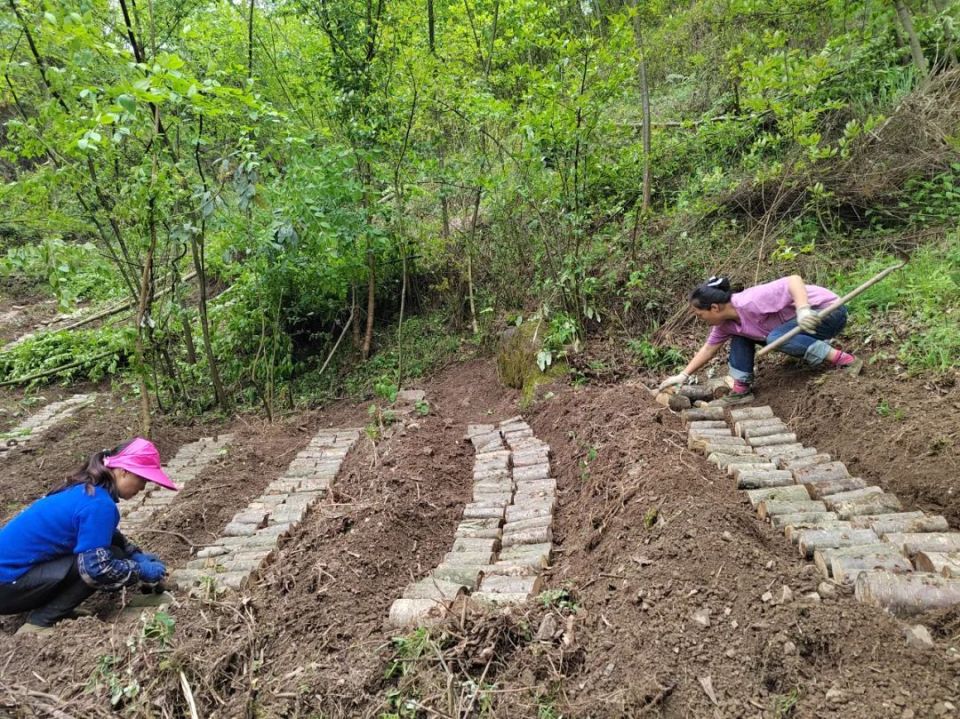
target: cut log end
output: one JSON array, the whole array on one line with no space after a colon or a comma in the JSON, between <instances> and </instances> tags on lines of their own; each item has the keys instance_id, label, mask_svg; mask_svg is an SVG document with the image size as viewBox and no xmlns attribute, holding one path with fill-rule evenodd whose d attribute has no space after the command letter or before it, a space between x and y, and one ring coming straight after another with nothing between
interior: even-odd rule
<instances>
[{"instance_id":1,"label":"cut log end","mask_svg":"<svg viewBox=\"0 0 960 719\"><path fill-rule=\"evenodd\" d=\"M950 578L956 578L960 579L960 552L945 553L939 552L919 552L914 559L917 570L922 571L935 573Z\"/></svg>"}]
</instances>

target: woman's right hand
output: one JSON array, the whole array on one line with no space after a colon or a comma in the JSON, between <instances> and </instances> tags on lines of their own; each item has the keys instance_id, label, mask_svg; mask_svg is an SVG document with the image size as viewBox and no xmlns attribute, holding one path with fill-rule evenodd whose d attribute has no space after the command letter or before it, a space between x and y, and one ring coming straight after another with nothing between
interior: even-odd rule
<instances>
[{"instance_id":1,"label":"woman's right hand","mask_svg":"<svg viewBox=\"0 0 960 719\"><path fill-rule=\"evenodd\" d=\"M684 372L680 372L680 373L669 377L662 381L658 387L658 391L662 392L663 391L670 387L685 384L689 379L689 375Z\"/></svg>"}]
</instances>

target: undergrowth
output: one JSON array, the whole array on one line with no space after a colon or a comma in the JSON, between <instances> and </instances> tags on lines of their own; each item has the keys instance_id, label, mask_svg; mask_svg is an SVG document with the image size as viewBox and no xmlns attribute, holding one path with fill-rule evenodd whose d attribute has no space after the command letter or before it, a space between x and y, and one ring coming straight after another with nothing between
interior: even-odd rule
<instances>
[{"instance_id":1,"label":"undergrowth","mask_svg":"<svg viewBox=\"0 0 960 719\"><path fill-rule=\"evenodd\" d=\"M368 399L376 395L389 400L390 389L435 371L452 360L470 358L477 348L472 341L459 336L447 328L447 319L441 312L405 318L399 345L396 325L382 328L375 336L375 353L365 362L357 362L356 353L342 348L334 366L327 370L327 374L319 375L319 367L311 367L296 380L294 393L298 403L309 403L331 399L344 394L354 400Z\"/></svg>"},{"instance_id":2,"label":"undergrowth","mask_svg":"<svg viewBox=\"0 0 960 719\"><path fill-rule=\"evenodd\" d=\"M0 354L0 381L35 379L23 383L33 386L59 381L63 382L88 380L97 381L117 373L127 365L129 352L133 345L133 329L129 327L40 333L29 338ZM52 374L45 374L58 368L63 368Z\"/></svg>"},{"instance_id":3,"label":"undergrowth","mask_svg":"<svg viewBox=\"0 0 960 719\"><path fill-rule=\"evenodd\" d=\"M942 244L925 246L914 253L907 265L851 302L851 325L865 343L879 348L881 360L890 345L897 360L912 372L943 372L960 367L960 243L958 233L951 233ZM838 287L856 286L898 260L889 256L879 256L861 262L853 272L837 276L835 282Z\"/></svg>"}]
</instances>

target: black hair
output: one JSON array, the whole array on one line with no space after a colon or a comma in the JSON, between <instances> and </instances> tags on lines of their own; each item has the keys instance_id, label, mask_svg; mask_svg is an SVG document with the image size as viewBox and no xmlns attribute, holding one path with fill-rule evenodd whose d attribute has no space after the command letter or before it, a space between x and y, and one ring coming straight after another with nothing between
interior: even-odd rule
<instances>
[{"instance_id":1,"label":"black hair","mask_svg":"<svg viewBox=\"0 0 960 719\"><path fill-rule=\"evenodd\" d=\"M714 304L721 305L729 303L732 295L736 292L742 291L742 287L732 287L729 277L713 276L699 285L690 293L689 302L698 309L708 310Z\"/></svg>"},{"instance_id":2,"label":"black hair","mask_svg":"<svg viewBox=\"0 0 960 719\"><path fill-rule=\"evenodd\" d=\"M60 486L49 492L47 496L61 492L78 485L85 485L87 494L92 495L95 487L100 487L107 491L116 502L119 498L116 481L111 471L104 463L105 458L119 453L130 444L132 440L121 444L111 449L102 450L91 455L86 464L71 475Z\"/></svg>"}]
</instances>

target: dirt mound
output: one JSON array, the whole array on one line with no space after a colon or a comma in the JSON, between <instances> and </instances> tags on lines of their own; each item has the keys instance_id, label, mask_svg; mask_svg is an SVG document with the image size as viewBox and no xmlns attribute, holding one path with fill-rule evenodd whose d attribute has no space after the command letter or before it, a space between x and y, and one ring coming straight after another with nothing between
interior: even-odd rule
<instances>
[{"instance_id":1,"label":"dirt mound","mask_svg":"<svg viewBox=\"0 0 960 719\"><path fill-rule=\"evenodd\" d=\"M451 717L797 716L898 717L908 708L925 717L937 702L957 701L957 618L952 612L924 618L935 630L935 648L925 651L906 647L901 623L846 596L813 596L820 579L774 531L755 520L728 480L686 448L677 417L655 405L641 387L551 387L526 415L537 436L551 444L560 497L555 522L555 558L541 599L520 609L488 614L464 607L442 627L397 638L384 626L389 606L407 583L427 573L450 547L456 522L469 493L473 451L462 439L465 423L503 419L515 412L516 393L498 390L491 364L478 362L449 369L425 387L432 409L376 443L362 438L345 460L331 495L311 514L241 594L221 602L186 601L171 609L175 629L125 622L110 627L90 618L64 625L56 642L3 636L9 657L0 679L9 689L4 700L25 707L71 705L74 716L110 716L110 693L130 715L188 716L191 699L200 716ZM282 431L256 427L247 440L277 443L270 452L254 447L209 469L202 504L237 489L265 457L264 474L275 472ZM170 514L167 527L188 530L189 516ZM321 411L312 426L327 424Z\"/></svg>"}]
</instances>

